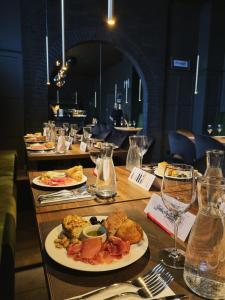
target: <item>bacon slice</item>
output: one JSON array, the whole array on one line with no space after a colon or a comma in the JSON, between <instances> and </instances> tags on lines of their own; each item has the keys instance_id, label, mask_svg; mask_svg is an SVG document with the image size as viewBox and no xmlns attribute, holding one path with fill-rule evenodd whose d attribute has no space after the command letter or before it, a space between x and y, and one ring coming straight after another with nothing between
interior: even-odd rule
<instances>
[{"instance_id":1,"label":"bacon slice","mask_svg":"<svg viewBox=\"0 0 225 300\"><path fill-rule=\"evenodd\" d=\"M80 243L76 243L69 245L69 247L67 248L67 252L68 256L74 256L76 254L80 253L82 246L82 244Z\"/></svg>"},{"instance_id":2,"label":"bacon slice","mask_svg":"<svg viewBox=\"0 0 225 300\"><path fill-rule=\"evenodd\" d=\"M95 238L87 239L82 242L81 254L81 258L84 259L93 259L100 251L102 247L102 241L101 237L97 237Z\"/></svg>"},{"instance_id":3,"label":"bacon slice","mask_svg":"<svg viewBox=\"0 0 225 300\"><path fill-rule=\"evenodd\" d=\"M109 238L104 245L104 250L106 250L111 254L109 255L120 257L124 255L125 254L129 253L130 249L130 245L129 241L123 241L123 240L119 238L114 236L110 236Z\"/></svg>"}]
</instances>

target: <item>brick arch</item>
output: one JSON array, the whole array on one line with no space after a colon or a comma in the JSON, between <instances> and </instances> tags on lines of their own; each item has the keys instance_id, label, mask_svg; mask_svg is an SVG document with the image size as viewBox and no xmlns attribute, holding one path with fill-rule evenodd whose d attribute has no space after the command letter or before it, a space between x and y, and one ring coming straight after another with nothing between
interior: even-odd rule
<instances>
[{"instance_id":1,"label":"brick arch","mask_svg":"<svg viewBox=\"0 0 225 300\"><path fill-rule=\"evenodd\" d=\"M143 95L143 123L146 127L144 129L146 133L149 131L148 120L150 119L149 115L150 113L149 109L151 106L151 99L150 90L152 85L156 84L156 79L152 71L147 58L145 56L139 47L125 35L122 31L116 30L106 30L105 28L97 29L92 27L90 28L85 28L78 31L74 30L66 31L66 49L69 49L80 43L84 42L93 41L101 41L110 43L119 50L127 56L135 67L137 72L142 79ZM34 95L35 91L39 91L39 96L42 89L42 99L45 99L46 103L46 107L48 107L47 86L43 88L43 84L46 80L46 66L45 57L43 57L36 77L34 88ZM61 56L61 40L59 39L49 46L49 53L50 71L54 65L56 60Z\"/></svg>"}]
</instances>

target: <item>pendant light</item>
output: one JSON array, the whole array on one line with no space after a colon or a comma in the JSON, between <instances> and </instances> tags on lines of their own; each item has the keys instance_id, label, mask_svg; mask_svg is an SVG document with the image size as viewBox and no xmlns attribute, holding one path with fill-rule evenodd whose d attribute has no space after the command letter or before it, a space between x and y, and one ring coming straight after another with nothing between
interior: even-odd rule
<instances>
[{"instance_id":1,"label":"pendant light","mask_svg":"<svg viewBox=\"0 0 225 300\"><path fill-rule=\"evenodd\" d=\"M61 0L61 21L62 37L62 70L66 70L65 53L65 29L64 12L64 0Z\"/></svg>"},{"instance_id":2,"label":"pendant light","mask_svg":"<svg viewBox=\"0 0 225 300\"><path fill-rule=\"evenodd\" d=\"M108 0L108 13L107 22L109 26L114 26L115 24L115 20L113 12L114 10L114 0Z\"/></svg>"},{"instance_id":3,"label":"pendant light","mask_svg":"<svg viewBox=\"0 0 225 300\"><path fill-rule=\"evenodd\" d=\"M47 85L50 85L49 72L49 55L48 40L48 24L47 11L48 13L47 6L47 0L45 1L46 7L46 35L45 39L46 47L46 74L47 72L46 76L47 74L46 79L47 79L46 82Z\"/></svg>"}]
</instances>

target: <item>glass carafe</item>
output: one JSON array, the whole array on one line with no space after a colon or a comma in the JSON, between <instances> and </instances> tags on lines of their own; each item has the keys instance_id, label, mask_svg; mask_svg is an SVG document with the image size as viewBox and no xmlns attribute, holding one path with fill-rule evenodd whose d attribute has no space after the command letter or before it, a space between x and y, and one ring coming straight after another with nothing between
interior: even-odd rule
<instances>
[{"instance_id":1,"label":"glass carafe","mask_svg":"<svg viewBox=\"0 0 225 300\"><path fill-rule=\"evenodd\" d=\"M137 136L130 136L129 139L129 148L126 160L126 169L129 169L127 170L132 171L134 167L140 168L140 157L139 152L140 152L139 148L137 144Z\"/></svg>"},{"instance_id":2,"label":"glass carafe","mask_svg":"<svg viewBox=\"0 0 225 300\"><path fill-rule=\"evenodd\" d=\"M113 148L111 144L107 143L103 143L101 149L101 158L99 161L97 174L96 187L96 195L100 198L111 198L115 196L116 194L116 177L115 170L112 158L113 152Z\"/></svg>"},{"instance_id":3,"label":"glass carafe","mask_svg":"<svg viewBox=\"0 0 225 300\"><path fill-rule=\"evenodd\" d=\"M66 151L66 143L65 134L65 130L61 128L60 130L59 128L59 135L57 144L56 151L57 153L64 154Z\"/></svg>"},{"instance_id":4,"label":"glass carafe","mask_svg":"<svg viewBox=\"0 0 225 300\"><path fill-rule=\"evenodd\" d=\"M199 211L192 229L187 246L184 270L184 279L189 288L193 290L197 294L203 297L211 299L224 299L225 293L225 227L225 178L207 177L198 178L198 193Z\"/></svg>"},{"instance_id":5,"label":"glass carafe","mask_svg":"<svg viewBox=\"0 0 225 300\"><path fill-rule=\"evenodd\" d=\"M224 151L222 150L218 150L214 149L212 150L207 150L206 153L206 170L204 174L205 177L223 177L222 169L222 165L224 156Z\"/></svg>"}]
</instances>

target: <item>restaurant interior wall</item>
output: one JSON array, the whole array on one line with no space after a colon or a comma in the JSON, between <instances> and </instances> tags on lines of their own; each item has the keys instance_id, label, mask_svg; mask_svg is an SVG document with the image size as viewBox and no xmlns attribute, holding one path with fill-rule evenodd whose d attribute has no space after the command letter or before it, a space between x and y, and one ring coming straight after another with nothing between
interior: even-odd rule
<instances>
[{"instance_id":1,"label":"restaurant interior wall","mask_svg":"<svg viewBox=\"0 0 225 300\"><path fill-rule=\"evenodd\" d=\"M158 1L142 0L116 1L117 26L113 29L106 28L104 21L107 9L107 1L101 0L67 0L65 5L66 17L66 49L80 42L90 40L101 40L111 42L126 52L137 62L139 74L145 78L144 95L146 99L143 109L147 115L145 127L149 133L156 138L155 148L152 157L159 160L166 147L161 151L162 140L165 140L167 130L177 127L183 127L204 132L204 122L210 122L213 116L224 110L224 62L223 58L225 45L223 39L225 28L223 19L225 5L224 1L164 0ZM4 141L3 148L16 147L20 137L24 132L41 129L42 122L48 118L48 105L46 79L45 50L45 10L44 1L10 0L2 5L1 32L1 58L4 68L1 69L1 101L4 114L1 118L1 126L4 130ZM53 67L54 59L61 56L60 4L52 0L48 0L50 67ZM200 59L200 80L203 73L207 74L205 81L199 83L200 90L198 95L192 94L194 83L194 73L197 53L200 48L201 52L201 57L205 57L203 66ZM191 62L191 72L184 72L171 70L169 65L171 57L190 58ZM203 18L207 19L208 29L206 28L205 35L210 34L205 48L199 46L202 35L200 24ZM209 4L208 15L204 10L204 15L201 20L201 13L205 4ZM22 34L20 34L20 23L22 23ZM12 6L19 8L11 10Z\"/></svg>"}]
</instances>

